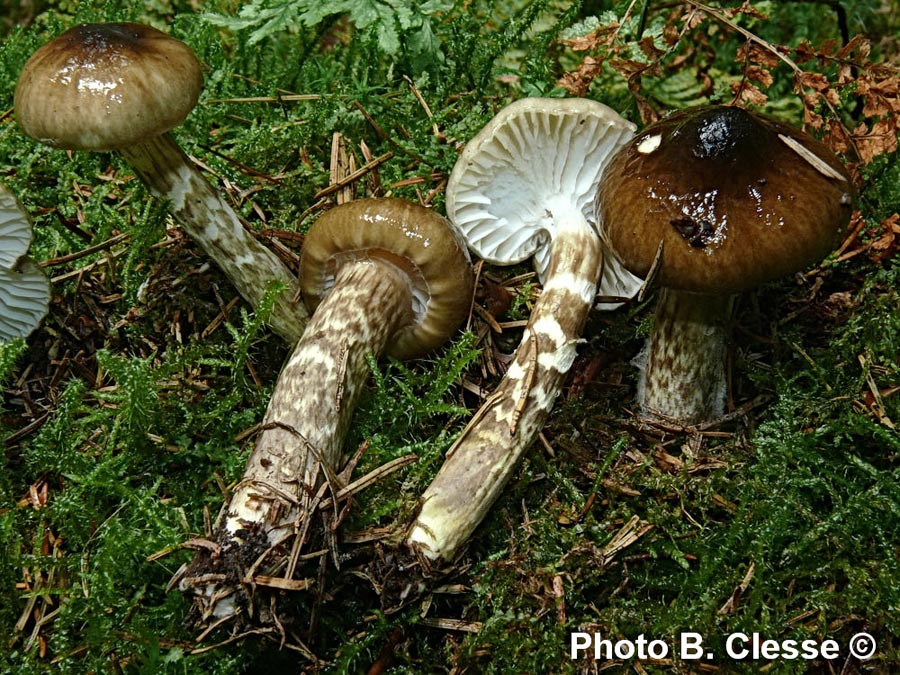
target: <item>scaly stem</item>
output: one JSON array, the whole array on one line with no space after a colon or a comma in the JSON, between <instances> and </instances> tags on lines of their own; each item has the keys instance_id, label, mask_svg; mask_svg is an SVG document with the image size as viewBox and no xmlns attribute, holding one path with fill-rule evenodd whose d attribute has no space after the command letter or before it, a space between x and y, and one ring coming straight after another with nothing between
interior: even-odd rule
<instances>
[{"instance_id":1,"label":"scaly stem","mask_svg":"<svg viewBox=\"0 0 900 675\"><path fill-rule=\"evenodd\" d=\"M638 388L637 400L645 414L663 416L685 424L691 424L716 418L723 414L726 391L725 360L726 325L730 314L731 296L725 295L718 296L684 292L663 288L659 295L653 328L643 352L638 358L642 370Z\"/></svg>"},{"instance_id":2,"label":"scaly stem","mask_svg":"<svg viewBox=\"0 0 900 675\"><path fill-rule=\"evenodd\" d=\"M169 200L173 215L192 239L210 256L234 284L241 296L255 308L259 305L271 281L281 281L287 287L278 296L270 318L272 329L293 345L302 335L308 316L303 304L296 299L297 279L281 260L246 231L234 211L212 187L178 146L169 132L120 151L123 157L155 196Z\"/></svg>"},{"instance_id":3,"label":"scaly stem","mask_svg":"<svg viewBox=\"0 0 900 675\"><path fill-rule=\"evenodd\" d=\"M335 472L344 440L359 393L367 375L366 354L381 355L390 336L411 319L412 296L408 278L394 266L374 259L345 263L337 273L335 285L315 311L304 334L278 378L264 421L262 430L242 478L218 524L214 542L221 549L211 556L204 550L191 564L179 584L183 591L192 590L199 595L203 616L224 616L234 612L234 599L229 596L252 581L246 573L268 575L281 573L291 548L304 543L292 541L314 515L316 492L326 472ZM209 584L208 574L226 574L226 579ZM256 567L261 555L266 562Z\"/></svg>"},{"instance_id":4,"label":"scaly stem","mask_svg":"<svg viewBox=\"0 0 900 675\"><path fill-rule=\"evenodd\" d=\"M478 411L449 452L441 469L422 497L421 510L406 539L406 544L428 559L450 561L469 537L499 495L525 450L543 426L576 355L576 346L595 296L603 258L599 238L583 218L570 214L571 221L561 228L553 240L546 282L536 303L513 361L502 381Z\"/></svg>"}]
</instances>

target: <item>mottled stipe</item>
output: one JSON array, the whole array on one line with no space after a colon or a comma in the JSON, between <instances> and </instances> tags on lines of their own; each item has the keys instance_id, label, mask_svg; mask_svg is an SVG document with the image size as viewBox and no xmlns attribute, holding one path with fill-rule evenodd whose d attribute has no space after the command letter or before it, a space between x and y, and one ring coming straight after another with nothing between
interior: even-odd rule
<instances>
[{"instance_id":1,"label":"mottled stipe","mask_svg":"<svg viewBox=\"0 0 900 675\"><path fill-rule=\"evenodd\" d=\"M219 517L213 542L205 542L195 560L176 576L181 590L195 593L202 621L244 613L244 619L254 624L280 624L273 609L277 596L256 591L256 584L284 590L303 590L305 583L293 577L302 552L323 534L327 541L335 533L337 514L320 506L336 507L340 486L336 480L344 439L368 369L366 357L387 354L402 340L401 354L408 355L437 347L455 331L466 315L474 281L469 257L447 220L426 207L398 199L384 198L350 201L325 212L306 234L301 266L305 271L301 285L308 307L316 307L305 333L279 376L257 443L230 502Z\"/></svg>"},{"instance_id":2,"label":"mottled stipe","mask_svg":"<svg viewBox=\"0 0 900 675\"><path fill-rule=\"evenodd\" d=\"M725 349L731 296L718 296L677 291L664 288L660 290L653 328L643 351L636 359L641 372L638 385L637 400L643 414L668 418L687 424L714 419L723 415L726 394Z\"/></svg>"},{"instance_id":3,"label":"mottled stipe","mask_svg":"<svg viewBox=\"0 0 900 675\"><path fill-rule=\"evenodd\" d=\"M244 474L217 529L216 544L221 547L220 555L198 557L180 581L182 590L190 590L202 597L204 616L226 616L234 610L231 595L240 589L245 574L261 555L280 542L280 553L271 555L252 572L264 575L277 573L298 527L310 515L317 487L324 481L323 464L332 470L338 465L343 442L361 386L367 376L366 354L381 354L390 335L411 319L411 289L408 279L392 265L374 259L347 263L338 270L334 288L320 304L280 376L268 408L259 437ZM227 580L218 579L211 587L204 574L225 573Z\"/></svg>"},{"instance_id":4,"label":"mottled stipe","mask_svg":"<svg viewBox=\"0 0 900 675\"><path fill-rule=\"evenodd\" d=\"M271 329L293 345L302 334L308 317L305 307L296 299L297 279L281 260L248 232L225 200L212 187L177 145L171 135L167 133L119 150L125 160L156 196L169 200L173 215L186 232L215 262L229 278L243 298L256 308L272 281L281 281L286 288L277 299L270 318Z\"/></svg>"},{"instance_id":5,"label":"mottled stipe","mask_svg":"<svg viewBox=\"0 0 900 675\"><path fill-rule=\"evenodd\" d=\"M536 303L513 362L498 387L477 412L449 452L443 467L422 497L421 511L406 540L408 545L429 559L449 561L468 538L501 492L522 455L543 426L575 357L583 326L594 299L602 263L601 243L586 221L564 224L553 241L546 284Z\"/></svg>"},{"instance_id":6,"label":"mottled stipe","mask_svg":"<svg viewBox=\"0 0 900 675\"><path fill-rule=\"evenodd\" d=\"M271 485L279 491L299 497L304 495L297 481L301 475L306 486L313 487L320 481L320 463L336 467L357 398L368 371L365 355L382 353L389 337L398 327L409 323L411 299L409 282L391 266L377 261L370 260L351 263L339 268L334 289L315 311L305 334L282 371L263 422L264 430L249 460L241 490L234 495L227 522L228 531L235 532L242 526L241 520L261 522L262 518L252 518L251 514L267 507L267 498L257 499L253 495L266 492L259 485Z\"/></svg>"}]
</instances>

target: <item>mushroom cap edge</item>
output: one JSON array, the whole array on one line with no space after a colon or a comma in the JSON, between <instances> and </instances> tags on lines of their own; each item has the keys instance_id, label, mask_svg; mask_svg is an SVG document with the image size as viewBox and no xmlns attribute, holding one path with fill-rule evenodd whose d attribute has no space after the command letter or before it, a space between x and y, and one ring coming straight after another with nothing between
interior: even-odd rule
<instances>
[{"instance_id":1,"label":"mushroom cap edge","mask_svg":"<svg viewBox=\"0 0 900 675\"><path fill-rule=\"evenodd\" d=\"M338 266L349 260L374 258L391 263L408 275L413 293L413 323L401 328L389 341L386 353L397 358L407 359L422 355L442 345L467 316L474 286L474 275L466 247L451 224L434 210L399 198L368 198L350 201L326 211L311 227L305 238L301 261L300 285L304 300L312 312L332 288Z\"/></svg>"}]
</instances>

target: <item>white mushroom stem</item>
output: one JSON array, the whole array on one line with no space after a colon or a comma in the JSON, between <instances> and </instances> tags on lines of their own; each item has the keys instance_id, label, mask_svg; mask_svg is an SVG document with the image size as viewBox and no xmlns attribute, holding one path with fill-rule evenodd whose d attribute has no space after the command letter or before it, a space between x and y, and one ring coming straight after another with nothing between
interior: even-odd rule
<instances>
[{"instance_id":1,"label":"white mushroom stem","mask_svg":"<svg viewBox=\"0 0 900 675\"><path fill-rule=\"evenodd\" d=\"M572 212L560 227L551 244L550 263L542 292L536 303L513 361L501 382L477 412L447 454L444 464L421 498L421 509L407 536L406 544L427 559L450 561L484 517L503 489L524 452L543 426L575 357L583 327L594 300L603 261L601 241L580 213Z\"/></svg>"},{"instance_id":2,"label":"white mushroom stem","mask_svg":"<svg viewBox=\"0 0 900 675\"><path fill-rule=\"evenodd\" d=\"M234 284L241 296L256 308L259 304L272 281L279 281L287 287L277 298L270 319L272 329L293 345L302 334L308 317L305 307L297 298L297 278L280 259L245 230L237 215L221 196L205 179L176 143L169 132L119 150L126 161L156 196L170 201L173 215L192 239L210 256Z\"/></svg>"},{"instance_id":3,"label":"white mushroom stem","mask_svg":"<svg viewBox=\"0 0 900 675\"><path fill-rule=\"evenodd\" d=\"M727 330L732 296L691 293L664 288L660 290L653 327L644 349L636 360L641 371L636 400L644 414L677 420L682 423L690 424L717 418L723 414L726 394L725 353Z\"/></svg>"},{"instance_id":4,"label":"white mushroom stem","mask_svg":"<svg viewBox=\"0 0 900 675\"><path fill-rule=\"evenodd\" d=\"M336 274L335 285L315 311L304 334L278 378L257 442L244 474L218 524L214 539L220 550L210 557L203 552L191 565L179 583L183 591L192 590L201 596L203 617L228 615L234 612L233 593L251 583L253 575L291 575L282 571L293 545L303 544L292 540L317 506L314 495L326 474L335 471L352 413L368 372L366 354L381 355L390 336L411 320L412 291L408 277L392 264L374 258L346 262ZM209 573L224 573L226 578L209 583Z\"/></svg>"}]
</instances>

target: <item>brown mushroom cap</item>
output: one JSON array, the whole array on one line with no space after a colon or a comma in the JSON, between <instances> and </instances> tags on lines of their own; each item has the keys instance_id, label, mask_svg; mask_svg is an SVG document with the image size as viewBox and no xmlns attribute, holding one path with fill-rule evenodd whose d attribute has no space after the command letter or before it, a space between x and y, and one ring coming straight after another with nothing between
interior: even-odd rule
<instances>
[{"instance_id":1,"label":"brown mushroom cap","mask_svg":"<svg viewBox=\"0 0 900 675\"><path fill-rule=\"evenodd\" d=\"M354 200L329 210L319 218L306 235L302 254L300 284L306 304L312 312L332 287L338 268L349 261L373 259L399 268L410 281L413 298L412 321L397 332L388 343L387 353L398 358L409 358L423 354L441 345L467 316L474 282L469 256L464 244L448 221L432 210L401 199L382 198Z\"/></svg>"},{"instance_id":2,"label":"brown mushroom cap","mask_svg":"<svg viewBox=\"0 0 900 675\"><path fill-rule=\"evenodd\" d=\"M661 286L687 291L711 293L735 293L805 268L821 259L838 244L851 214L852 186L845 168L831 151L807 135L776 120L735 107L713 106L680 111L645 129L620 151L606 170L597 194L596 206L606 242L627 269L643 278L649 273L661 242L665 245L658 279Z\"/></svg>"},{"instance_id":3,"label":"brown mushroom cap","mask_svg":"<svg viewBox=\"0 0 900 675\"><path fill-rule=\"evenodd\" d=\"M151 27L130 23L77 25L37 50L23 68L15 93L15 109L18 122L27 135L49 145L70 149L101 151L115 150L167 131L180 124L196 104L202 84L200 66L192 50L185 44Z\"/></svg>"}]
</instances>

